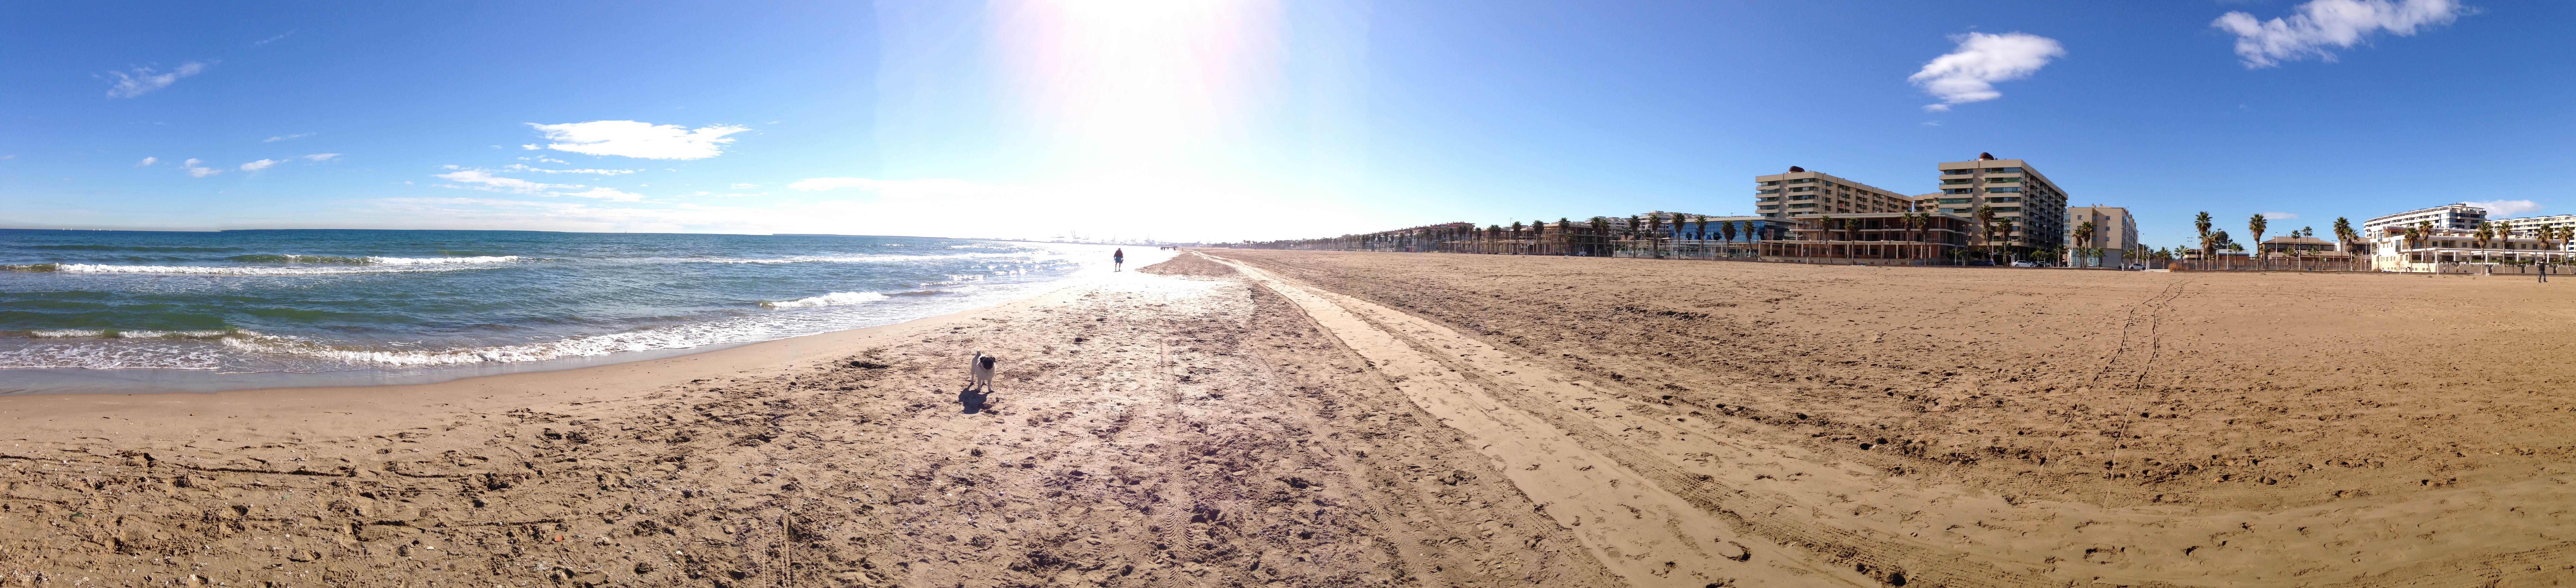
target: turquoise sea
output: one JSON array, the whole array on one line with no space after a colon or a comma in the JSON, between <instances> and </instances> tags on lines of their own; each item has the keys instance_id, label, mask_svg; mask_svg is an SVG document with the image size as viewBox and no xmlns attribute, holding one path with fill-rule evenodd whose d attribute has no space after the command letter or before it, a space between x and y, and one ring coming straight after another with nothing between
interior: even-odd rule
<instances>
[{"instance_id":1,"label":"turquoise sea","mask_svg":"<svg viewBox=\"0 0 2576 588\"><path fill-rule=\"evenodd\" d=\"M795 336L880 325L986 305L1107 272L1112 246L905 237L574 233L486 231L277 230L200 232L0 230L0 393L56 391L194 391L269 386L399 383L630 360ZM1129 247L1131 269L1169 256L1153 247Z\"/></svg>"}]
</instances>

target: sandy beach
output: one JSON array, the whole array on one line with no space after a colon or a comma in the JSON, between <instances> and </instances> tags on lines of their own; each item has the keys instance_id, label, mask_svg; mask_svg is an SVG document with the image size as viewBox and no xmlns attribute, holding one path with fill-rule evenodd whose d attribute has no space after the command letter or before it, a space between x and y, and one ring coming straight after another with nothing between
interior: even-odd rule
<instances>
[{"instance_id":1,"label":"sandy beach","mask_svg":"<svg viewBox=\"0 0 2576 588\"><path fill-rule=\"evenodd\" d=\"M2576 578L2574 350L2565 339L2576 292L2520 279L2339 274L2208 274L1966 268L1889 268L1513 256L1211 250L996 306L899 324L622 364L408 386L278 389L201 394L0 396L0 585L17 586L1403 586L2550 586ZM1005 358L991 393L965 393L965 357L978 350Z\"/></svg>"}]
</instances>

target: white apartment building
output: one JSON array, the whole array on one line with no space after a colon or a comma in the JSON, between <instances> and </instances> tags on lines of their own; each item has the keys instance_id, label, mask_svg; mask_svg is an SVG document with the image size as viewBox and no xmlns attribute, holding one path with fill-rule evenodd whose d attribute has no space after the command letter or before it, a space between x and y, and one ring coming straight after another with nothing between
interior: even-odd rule
<instances>
[{"instance_id":1,"label":"white apartment building","mask_svg":"<svg viewBox=\"0 0 2576 588\"><path fill-rule=\"evenodd\" d=\"M2509 224L2512 236L2522 238L2537 238L2536 230L2543 227L2555 229L2576 226L2576 214L2568 214L2508 219L2494 221L2500 224ZM2566 243L2552 243L2555 248L2567 251L2576 251L2576 242Z\"/></svg>"},{"instance_id":2,"label":"white apartment building","mask_svg":"<svg viewBox=\"0 0 2576 588\"><path fill-rule=\"evenodd\" d=\"M1756 176L1755 213L1768 218L1802 218L1820 215L1910 211L1910 200L1891 191L1792 165L1787 173Z\"/></svg>"},{"instance_id":3,"label":"white apartment building","mask_svg":"<svg viewBox=\"0 0 2576 588\"><path fill-rule=\"evenodd\" d=\"M2367 220L2361 228L2366 234L2375 238L2391 227L2400 230L2424 221L2431 221L2436 229L2474 230L2479 223L2487 220L2488 210L2461 202L2447 205L2386 215Z\"/></svg>"},{"instance_id":4,"label":"white apartment building","mask_svg":"<svg viewBox=\"0 0 2576 588\"><path fill-rule=\"evenodd\" d=\"M2413 271L2427 271L2436 263L2488 263L2538 261L2565 262L2576 255L2555 246L2545 247L2535 238L2494 237L2481 244L2476 238L2474 229L2436 228L2421 240L2409 241L2401 231L2375 231L2364 238L2374 245L2373 263L2380 270Z\"/></svg>"}]
</instances>

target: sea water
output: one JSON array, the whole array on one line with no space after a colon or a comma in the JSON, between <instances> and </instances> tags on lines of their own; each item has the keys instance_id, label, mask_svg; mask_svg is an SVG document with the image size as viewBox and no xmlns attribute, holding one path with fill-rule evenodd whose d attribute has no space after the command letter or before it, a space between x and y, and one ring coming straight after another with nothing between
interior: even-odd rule
<instances>
[{"instance_id":1,"label":"sea water","mask_svg":"<svg viewBox=\"0 0 2576 588\"><path fill-rule=\"evenodd\" d=\"M577 233L490 231L280 230L201 232L0 230L0 393L54 391L158 391L415 382L658 357L731 345L888 324L986 305L1107 273L1113 246L908 237ZM1170 255L1151 247L1129 247L1130 270Z\"/></svg>"}]
</instances>

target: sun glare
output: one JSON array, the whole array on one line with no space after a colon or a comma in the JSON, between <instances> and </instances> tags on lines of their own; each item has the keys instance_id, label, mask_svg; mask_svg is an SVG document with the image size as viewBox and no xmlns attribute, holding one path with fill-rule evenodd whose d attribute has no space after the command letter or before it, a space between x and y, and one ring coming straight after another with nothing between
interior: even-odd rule
<instances>
[{"instance_id":1,"label":"sun glare","mask_svg":"<svg viewBox=\"0 0 2576 588\"><path fill-rule=\"evenodd\" d=\"M1143 174L1164 175L1222 151L1225 140L1242 132L1248 113L1262 107L1279 74L1279 5L1268 0L1030 0L998 6L994 41L1023 112L1056 151L1106 179Z\"/></svg>"}]
</instances>

